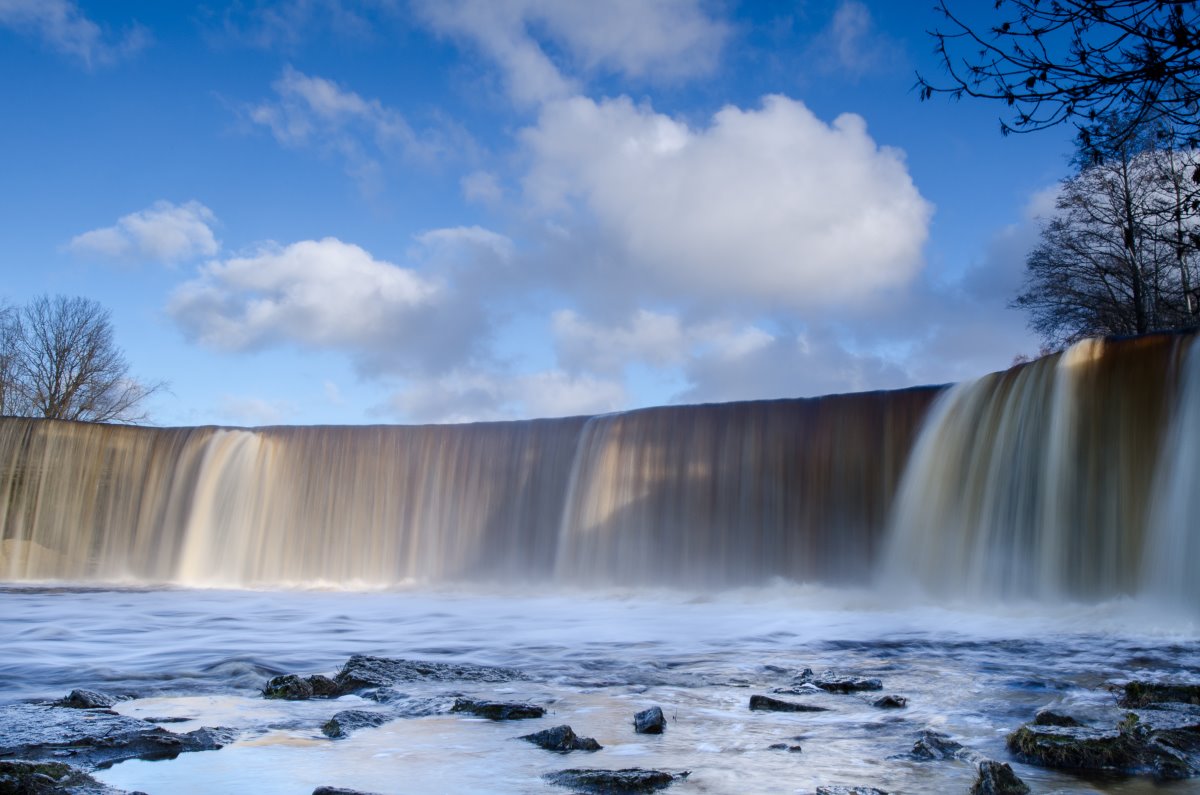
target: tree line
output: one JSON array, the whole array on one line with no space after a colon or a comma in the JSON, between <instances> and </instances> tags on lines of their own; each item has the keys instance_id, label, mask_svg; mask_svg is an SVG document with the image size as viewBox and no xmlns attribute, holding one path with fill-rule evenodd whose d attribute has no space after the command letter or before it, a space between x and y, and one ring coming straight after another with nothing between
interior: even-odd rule
<instances>
[{"instance_id":1,"label":"tree line","mask_svg":"<svg viewBox=\"0 0 1200 795\"><path fill-rule=\"evenodd\" d=\"M101 422L141 422L148 419L143 405L149 396L166 387L160 382L144 382L131 377L129 364L114 338L110 314L96 301L81 297L41 296L22 306L0 305L0 415Z\"/></svg>"},{"instance_id":2,"label":"tree line","mask_svg":"<svg viewBox=\"0 0 1200 795\"><path fill-rule=\"evenodd\" d=\"M1047 350L1055 350L1087 336L1120 335L1196 327L1200 319L1200 1L1185 0L994 0L991 24L973 26L945 0L937 0L943 26L930 32L949 81L942 83L918 75L917 89L922 100L941 94L998 100L1009 114L1000 121L1003 134L1033 132L1069 122L1077 128L1073 173L1061 182L1053 216L1045 220L1038 244L1027 257L1025 283L1011 304L1027 312L1031 329L1041 336Z\"/></svg>"}]
</instances>

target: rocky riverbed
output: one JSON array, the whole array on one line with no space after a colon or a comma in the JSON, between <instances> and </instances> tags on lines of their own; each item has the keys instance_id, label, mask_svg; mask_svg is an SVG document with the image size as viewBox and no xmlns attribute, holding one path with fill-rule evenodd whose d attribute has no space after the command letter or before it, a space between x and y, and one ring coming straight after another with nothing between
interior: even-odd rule
<instances>
[{"instance_id":1,"label":"rocky riverbed","mask_svg":"<svg viewBox=\"0 0 1200 795\"><path fill-rule=\"evenodd\" d=\"M976 626L943 626L971 614L841 605L819 611L760 591L698 601L675 594L583 596L568 603L540 595L290 593L22 590L2 594L12 610L0 619L0 629L16 640L0 672L12 684L0 709L0 793L243 792L471 792L871 793L932 792L1182 793L1200 790L1200 644L1175 627L1155 636L1092 622L1090 632L1066 632L1079 616L1051 620L975 613Z\"/></svg>"}]
</instances>

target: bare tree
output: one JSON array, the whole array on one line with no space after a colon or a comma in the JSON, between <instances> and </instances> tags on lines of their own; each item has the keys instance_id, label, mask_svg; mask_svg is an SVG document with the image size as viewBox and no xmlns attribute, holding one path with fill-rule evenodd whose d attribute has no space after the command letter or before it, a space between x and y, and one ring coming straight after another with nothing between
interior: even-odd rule
<instances>
[{"instance_id":1,"label":"bare tree","mask_svg":"<svg viewBox=\"0 0 1200 795\"><path fill-rule=\"evenodd\" d=\"M114 341L109 313L98 302L81 297L43 296L35 299L15 313L11 329L11 369L3 388L7 395L5 413L68 420L140 422L146 418L141 405L147 397L163 387L161 383L142 383L130 377L128 362Z\"/></svg>"},{"instance_id":2,"label":"bare tree","mask_svg":"<svg viewBox=\"0 0 1200 795\"><path fill-rule=\"evenodd\" d=\"M1089 336L1139 334L1196 324L1196 214L1188 209L1190 201L1180 169L1194 167L1194 158L1185 153L1155 146L1159 137L1142 130L1101 151L1081 148L1076 160L1081 171L1063 182L1056 204L1056 214L1044 225L1039 243L1026 258L1026 282L1012 305L1029 313L1030 326L1053 349Z\"/></svg>"},{"instance_id":3,"label":"bare tree","mask_svg":"<svg viewBox=\"0 0 1200 795\"><path fill-rule=\"evenodd\" d=\"M0 417L15 413L16 396L12 387L14 379L17 335L19 326L17 311L9 306L0 304Z\"/></svg>"},{"instance_id":4,"label":"bare tree","mask_svg":"<svg viewBox=\"0 0 1200 795\"><path fill-rule=\"evenodd\" d=\"M948 85L938 85L919 74L917 87L922 100L939 93L999 100L1012 109L1012 115L1000 124L1003 133L1036 131L1072 120L1077 125L1084 145L1093 145L1099 121L1115 115L1125 120L1123 127L1105 129L1105 134L1121 138L1152 123L1170 130L1177 138L1170 145L1193 147L1200 145L1200 4L1195 0L994 0L997 19L989 25L973 26L951 9L948 0L938 0L936 7L945 20L945 27L930 32L950 80Z\"/></svg>"}]
</instances>

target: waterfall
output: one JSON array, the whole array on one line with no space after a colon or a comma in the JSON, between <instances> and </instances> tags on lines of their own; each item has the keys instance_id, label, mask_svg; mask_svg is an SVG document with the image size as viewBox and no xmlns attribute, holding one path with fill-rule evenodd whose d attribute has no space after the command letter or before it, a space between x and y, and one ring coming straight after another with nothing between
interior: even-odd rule
<instances>
[{"instance_id":1,"label":"waterfall","mask_svg":"<svg viewBox=\"0 0 1200 795\"><path fill-rule=\"evenodd\" d=\"M1116 342L1085 340L1062 353L953 387L935 405L916 445L899 490L883 565L890 580L913 582L935 594L983 597L1016 596L1046 599L1103 597L1143 592L1155 573L1146 571L1161 534L1195 538L1195 527L1161 533L1151 532L1160 472L1178 472L1183 479L1175 490L1190 495L1197 485L1195 469L1160 464L1162 456L1195 456L1197 427L1182 429L1193 417L1186 394L1176 410L1176 385L1184 349L1195 346L1187 338L1163 335ZM1177 429L1163 438L1173 410Z\"/></svg>"},{"instance_id":2,"label":"waterfall","mask_svg":"<svg viewBox=\"0 0 1200 795\"><path fill-rule=\"evenodd\" d=\"M813 398L644 409L594 417L434 426L147 428L0 417L0 579L14 581L137 582L246 587L325 583L349 587L390 586L403 583L480 581L721 587L780 578L831 583L863 582L875 574L949 596L1097 599L1152 591L1171 601L1200 605L1200 528L1200 344L1181 334L1083 342L1067 351L960 385Z\"/></svg>"}]
</instances>

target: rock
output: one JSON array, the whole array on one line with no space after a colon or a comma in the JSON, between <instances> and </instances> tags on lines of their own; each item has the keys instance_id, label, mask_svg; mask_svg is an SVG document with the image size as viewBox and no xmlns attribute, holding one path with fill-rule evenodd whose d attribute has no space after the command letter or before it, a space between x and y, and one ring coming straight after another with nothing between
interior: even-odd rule
<instances>
[{"instance_id":1,"label":"rock","mask_svg":"<svg viewBox=\"0 0 1200 795\"><path fill-rule=\"evenodd\" d=\"M338 685L332 678L319 674L314 674L305 679L312 689L314 697L325 698L336 698L342 694Z\"/></svg>"},{"instance_id":2,"label":"rock","mask_svg":"<svg viewBox=\"0 0 1200 795\"><path fill-rule=\"evenodd\" d=\"M962 745L945 734L925 729L918 737L909 755L912 758L925 761L950 759L963 757L965 752Z\"/></svg>"},{"instance_id":3,"label":"rock","mask_svg":"<svg viewBox=\"0 0 1200 795\"><path fill-rule=\"evenodd\" d=\"M1147 709L1140 715L1130 712L1121 723L1112 728L1024 725L1008 736L1007 747L1022 760L1051 768L1115 772L1127 775L1151 775L1160 779L1178 779L1200 775L1200 716L1194 708L1179 704L1177 709Z\"/></svg>"},{"instance_id":4,"label":"rock","mask_svg":"<svg viewBox=\"0 0 1200 795\"><path fill-rule=\"evenodd\" d=\"M881 690L883 686L881 679L846 676L842 676L828 670L819 675L814 675L810 669L805 669L798 678L800 684L811 684L818 688L827 692L843 694L855 692Z\"/></svg>"},{"instance_id":5,"label":"rock","mask_svg":"<svg viewBox=\"0 0 1200 795\"><path fill-rule=\"evenodd\" d=\"M756 711L799 712L812 712L829 711L825 708L813 705L779 700L763 695L752 695L749 702L749 710Z\"/></svg>"},{"instance_id":6,"label":"rock","mask_svg":"<svg viewBox=\"0 0 1200 795\"><path fill-rule=\"evenodd\" d=\"M589 751L601 750L602 746L594 739L579 737L569 725L562 725L538 732L522 736L520 738L547 750L565 753L576 750Z\"/></svg>"},{"instance_id":7,"label":"rock","mask_svg":"<svg viewBox=\"0 0 1200 795\"><path fill-rule=\"evenodd\" d=\"M66 697L55 703L56 706L79 709L108 709L118 702L116 698L99 692L83 689L75 689Z\"/></svg>"},{"instance_id":8,"label":"rock","mask_svg":"<svg viewBox=\"0 0 1200 795\"><path fill-rule=\"evenodd\" d=\"M0 706L0 757L29 760L55 758L88 769L102 768L127 759L171 759L184 752L215 750L233 741L237 734L230 729L204 728L178 735L146 721L101 710L64 709L49 705L13 704Z\"/></svg>"},{"instance_id":9,"label":"rock","mask_svg":"<svg viewBox=\"0 0 1200 795\"><path fill-rule=\"evenodd\" d=\"M352 709L338 712L321 727L322 732L327 736L333 739L341 739L349 736L350 732L360 729L377 727L394 719L389 714Z\"/></svg>"},{"instance_id":10,"label":"rock","mask_svg":"<svg viewBox=\"0 0 1200 795\"><path fill-rule=\"evenodd\" d=\"M873 787L857 786L819 786L816 791L816 795L889 795L887 792Z\"/></svg>"},{"instance_id":11,"label":"rock","mask_svg":"<svg viewBox=\"0 0 1200 795\"><path fill-rule=\"evenodd\" d=\"M450 712L464 712L495 721L506 720L515 720L537 718L544 716L545 710L541 707L529 704L479 701L463 698L457 698L451 708Z\"/></svg>"},{"instance_id":12,"label":"rock","mask_svg":"<svg viewBox=\"0 0 1200 795\"><path fill-rule=\"evenodd\" d=\"M1200 705L1200 684L1156 683L1134 680L1124 686L1123 695L1119 701L1120 707L1135 708L1167 702Z\"/></svg>"},{"instance_id":13,"label":"rock","mask_svg":"<svg viewBox=\"0 0 1200 795\"><path fill-rule=\"evenodd\" d=\"M315 692L312 684L307 680L294 673L275 677L268 681L264 687L262 693L265 698L296 701L309 699L313 697Z\"/></svg>"},{"instance_id":14,"label":"rock","mask_svg":"<svg viewBox=\"0 0 1200 795\"><path fill-rule=\"evenodd\" d=\"M130 794L104 785L76 767L60 762L40 762L5 760L0 762L0 795L145 795L140 793Z\"/></svg>"},{"instance_id":15,"label":"rock","mask_svg":"<svg viewBox=\"0 0 1200 795\"><path fill-rule=\"evenodd\" d=\"M1033 721L1033 725L1042 726L1074 727L1083 726L1081 722L1070 716L1048 709L1042 709L1037 712Z\"/></svg>"},{"instance_id":16,"label":"rock","mask_svg":"<svg viewBox=\"0 0 1200 795\"><path fill-rule=\"evenodd\" d=\"M557 785L571 788L577 792L592 793L599 795L623 795L627 793L648 793L666 788L675 780L685 778L689 775L689 771L674 774L662 771L632 768L617 770L589 769L569 769L545 775L546 780Z\"/></svg>"},{"instance_id":17,"label":"rock","mask_svg":"<svg viewBox=\"0 0 1200 795\"><path fill-rule=\"evenodd\" d=\"M662 734L666 727L666 723L664 715L660 707L655 706L634 714L634 721L635 732L642 734Z\"/></svg>"},{"instance_id":18,"label":"rock","mask_svg":"<svg viewBox=\"0 0 1200 795\"><path fill-rule=\"evenodd\" d=\"M1031 789L1015 774L1009 764L986 759L978 765L978 776L968 795L1027 795Z\"/></svg>"},{"instance_id":19,"label":"rock","mask_svg":"<svg viewBox=\"0 0 1200 795\"><path fill-rule=\"evenodd\" d=\"M889 695L883 696L871 702L874 707L889 709L904 708L907 706L907 699L901 695Z\"/></svg>"},{"instance_id":20,"label":"rock","mask_svg":"<svg viewBox=\"0 0 1200 795\"><path fill-rule=\"evenodd\" d=\"M365 792L351 789L325 786L317 787L311 795L377 795L374 793Z\"/></svg>"},{"instance_id":21,"label":"rock","mask_svg":"<svg viewBox=\"0 0 1200 795\"><path fill-rule=\"evenodd\" d=\"M786 750L790 752L798 752L802 751L802 747L799 745L790 745L786 743L776 743L768 746L769 750Z\"/></svg>"},{"instance_id":22,"label":"rock","mask_svg":"<svg viewBox=\"0 0 1200 795\"><path fill-rule=\"evenodd\" d=\"M364 655L353 655L334 678L341 695L363 689L389 687L401 683L419 681L458 682L462 681L496 683L525 679L525 675L518 670L500 667L371 657Z\"/></svg>"}]
</instances>

